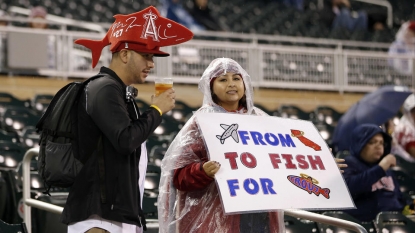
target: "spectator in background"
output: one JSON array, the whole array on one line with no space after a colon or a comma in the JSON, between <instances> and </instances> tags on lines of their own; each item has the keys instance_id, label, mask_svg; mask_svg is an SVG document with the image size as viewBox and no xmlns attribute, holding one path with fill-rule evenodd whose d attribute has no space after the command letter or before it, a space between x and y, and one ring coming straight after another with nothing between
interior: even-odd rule
<instances>
[{"instance_id":1,"label":"spectator in background","mask_svg":"<svg viewBox=\"0 0 415 233\"><path fill-rule=\"evenodd\" d=\"M2 18L6 18L8 16L6 12L2 10L0 10L0 27L2 26L6 26L8 25L8 21L6 19L2 19Z\"/></svg>"},{"instance_id":2,"label":"spectator in background","mask_svg":"<svg viewBox=\"0 0 415 233\"><path fill-rule=\"evenodd\" d=\"M393 136L396 140L399 145L411 156L412 162L414 162L415 158L415 95L411 94L405 101L403 105L403 109L404 113L394 131Z\"/></svg>"},{"instance_id":3,"label":"spectator in background","mask_svg":"<svg viewBox=\"0 0 415 233\"><path fill-rule=\"evenodd\" d=\"M165 17L181 24L188 28L193 32L197 31L201 31L205 30L205 28L197 22L195 20L183 6L180 1L181 0L161 0L161 6L159 7L160 11L160 14Z\"/></svg>"},{"instance_id":4,"label":"spectator in background","mask_svg":"<svg viewBox=\"0 0 415 233\"><path fill-rule=\"evenodd\" d=\"M343 30L345 29L350 31L361 30L367 30L368 26L368 19L367 15L365 11L358 11L356 16L352 16L351 6L349 0L329 0L325 2L324 7L321 11L319 15L322 22L328 27L335 30L338 29Z\"/></svg>"},{"instance_id":5,"label":"spectator in background","mask_svg":"<svg viewBox=\"0 0 415 233\"><path fill-rule=\"evenodd\" d=\"M385 26L386 22L387 15L384 10L380 10L373 8L363 9L356 11L352 8L349 0L325 0L324 4L324 8L321 10L319 15L321 20L326 26L335 30L343 30L345 29L351 31L374 31L383 30Z\"/></svg>"},{"instance_id":6,"label":"spectator in background","mask_svg":"<svg viewBox=\"0 0 415 233\"><path fill-rule=\"evenodd\" d=\"M362 222L373 221L377 214L382 211L403 211L406 203L400 191L398 182L396 181L390 168L396 165L396 157L390 153L392 138L375 124L363 124L356 127L352 133L352 144L350 148L350 155L345 158L345 161L348 166L344 169L343 175L357 209L343 210Z\"/></svg>"},{"instance_id":7,"label":"spectator in background","mask_svg":"<svg viewBox=\"0 0 415 233\"><path fill-rule=\"evenodd\" d=\"M31 20L29 24L30 27L36 29L47 29L48 27L47 21L46 19L47 15L47 11L44 7L40 6L36 6L31 8L30 12L29 17ZM56 37L53 35L49 35L48 38L48 52L47 50L49 60L48 64L48 68L52 68L50 69L56 68L56 50L55 46L56 42Z\"/></svg>"},{"instance_id":8,"label":"spectator in background","mask_svg":"<svg viewBox=\"0 0 415 233\"><path fill-rule=\"evenodd\" d=\"M6 40L7 42L7 34L5 33L0 32L0 72L1 72L5 69L6 65L7 49ZM7 13L5 11L1 10L0 11L0 27L3 27L8 25L8 21L4 19L5 20L1 19L7 17Z\"/></svg>"},{"instance_id":9,"label":"spectator in background","mask_svg":"<svg viewBox=\"0 0 415 233\"><path fill-rule=\"evenodd\" d=\"M190 15L200 24L205 27L206 30L215 31L223 31L223 29L216 19L211 15L211 12L208 6L208 0L193 0L193 6L189 10Z\"/></svg>"},{"instance_id":10,"label":"spectator in background","mask_svg":"<svg viewBox=\"0 0 415 233\"><path fill-rule=\"evenodd\" d=\"M395 131L396 126L393 119L394 118L390 119L383 125L383 127L385 132L389 134L388 135L392 136L392 142L391 153L404 159L409 162L411 162L415 163L415 157L412 157L398 142L396 138L397 137L393 137L393 134Z\"/></svg>"},{"instance_id":11,"label":"spectator in background","mask_svg":"<svg viewBox=\"0 0 415 233\"><path fill-rule=\"evenodd\" d=\"M293 7L298 10L300 11L304 10L304 0L274 0L274 1L282 3L286 6L289 7Z\"/></svg>"},{"instance_id":12,"label":"spectator in background","mask_svg":"<svg viewBox=\"0 0 415 233\"><path fill-rule=\"evenodd\" d=\"M46 19L47 13L46 9L44 7L40 6L38 6L31 8L31 9L29 17L30 18L32 19L30 23L30 27L44 29L48 27Z\"/></svg>"},{"instance_id":13,"label":"spectator in background","mask_svg":"<svg viewBox=\"0 0 415 233\"><path fill-rule=\"evenodd\" d=\"M415 21L409 21L402 24L396 35L396 39L391 45L389 49L389 55L394 56L408 56L414 58L415 56ZM405 75L412 75L413 65L413 59L408 59L390 58L389 61L389 65L391 66L398 72Z\"/></svg>"}]
</instances>

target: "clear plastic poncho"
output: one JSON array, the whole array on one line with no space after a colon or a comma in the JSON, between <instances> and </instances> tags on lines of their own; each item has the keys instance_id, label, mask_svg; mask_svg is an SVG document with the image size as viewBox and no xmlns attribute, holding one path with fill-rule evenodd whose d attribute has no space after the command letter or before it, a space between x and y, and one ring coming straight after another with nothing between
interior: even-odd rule
<instances>
[{"instance_id":1,"label":"clear plastic poncho","mask_svg":"<svg viewBox=\"0 0 415 233\"><path fill-rule=\"evenodd\" d=\"M415 142L415 118L414 120L411 113L411 109L415 107L415 94L410 94L412 95L408 96L403 105L403 115L400 119L399 123L395 128L392 135L395 142L396 141L401 148L406 148L408 144L411 144ZM397 154L405 159L410 162L415 162L415 160L407 151L403 150L394 151L394 147L392 152Z\"/></svg>"},{"instance_id":2,"label":"clear plastic poncho","mask_svg":"<svg viewBox=\"0 0 415 233\"><path fill-rule=\"evenodd\" d=\"M193 115L177 135L170 145L162 161L161 168L162 173L160 182L158 202L159 228L159 233L174 233L195 232L224 233L233 232L237 233L244 232L258 232L259 228L263 232L285 232L285 229L282 210L269 212L249 214L239 214L225 215L217 186L214 180L208 180L198 177L189 177L189 182L194 181L193 185L200 186L201 182L207 184L195 190L187 191L176 190L173 180L177 169L187 168L192 166L202 170L197 172L204 172L202 166L204 162L208 161L208 153L204 142ZM227 58L219 58L212 61L201 77L199 84L199 88L204 95L203 105L197 112L210 112L227 113L225 109L213 102L210 87L211 79L222 75L228 72L236 73L241 75L245 85L246 107L235 114L267 115L267 114L253 105L253 90L250 78L248 74L238 63L231 59ZM188 176L192 176L191 172Z\"/></svg>"},{"instance_id":3,"label":"clear plastic poncho","mask_svg":"<svg viewBox=\"0 0 415 233\"><path fill-rule=\"evenodd\" d=\"M409 27L412 22L409 21L402 24L396 35L395 41L391 45L389 49L388 54L392 56L404 56L415 57L415 38L413 33ZM411 75L412 73L413 64L412 59L408 58L392 58L388 59L389 66L391 66L398 72L405 75Z\"/></svg>"}]
</instances>

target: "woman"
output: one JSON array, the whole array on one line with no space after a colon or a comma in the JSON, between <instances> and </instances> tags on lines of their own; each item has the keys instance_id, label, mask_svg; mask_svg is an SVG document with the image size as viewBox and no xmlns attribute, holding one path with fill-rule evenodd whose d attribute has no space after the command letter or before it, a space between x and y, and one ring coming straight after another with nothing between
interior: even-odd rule
<instances>
[{"instance_id":1,"label":"woman","mask_svg":"<svg viewBox=\"0 0 415 233\"><path fill-rule=\"evenodd\" d=\"M161 165L162 175L160 183L160 192L158 202L160 232L285 232L282 210L266 213L225 215L214 179L214 175L220 169L220 164L214 161L208 161L208 157L204 142L196 124L194 116L192 117L174 139L166 153ZM244 69L234 60L227 58L219 58L212 61L204 73L199 83L199 88L204 94L203 106L197 112L209 112L246 114L263 116L267 114L253 106L253 90L250 77Z\"/></svg>"}]
</instances>

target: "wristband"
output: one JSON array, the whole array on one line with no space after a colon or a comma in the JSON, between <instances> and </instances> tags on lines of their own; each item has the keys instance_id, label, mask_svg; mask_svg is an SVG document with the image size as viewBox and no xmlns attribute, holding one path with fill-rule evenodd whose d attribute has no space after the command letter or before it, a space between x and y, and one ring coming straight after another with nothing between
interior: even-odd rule
<instances>
[{"instance_id":1,"label":"wristband","mask_svg":"<svg viewBox=\"0 0 415 233\"><path fill-rule=\"evenodd\" d=\"M149 106L157 110L160 114L161 117L162 114L162 110L161 112L160 108L155 105L151 105Z\"/></svg>"}]
</instances>

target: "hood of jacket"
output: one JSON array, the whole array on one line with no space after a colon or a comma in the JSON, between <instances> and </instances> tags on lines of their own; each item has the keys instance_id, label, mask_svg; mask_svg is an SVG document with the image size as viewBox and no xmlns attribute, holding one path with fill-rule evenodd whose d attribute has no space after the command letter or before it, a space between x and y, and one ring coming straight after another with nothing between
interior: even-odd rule
<instances>
[{"instance_id":1,"label":"hood of jacket","mask_svg":"<svg viewBox=\"0 0 415 233\"><path fill-rule=\"evenodd\" d=\"M362 124L358 126L352 131L351 139L350 154L355 157L360 158L360 154L364 147L369 141L369 140L377 134L380 133L382 134L384 141L384 153L382 157L390 153L391 149L391 146L392 138L386 133L378 126L373 124Z\"/></svg>"}]
</instances>

